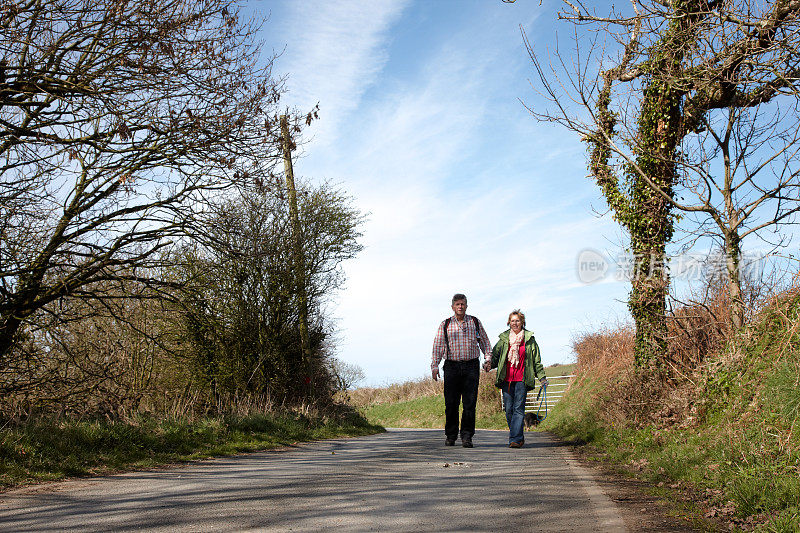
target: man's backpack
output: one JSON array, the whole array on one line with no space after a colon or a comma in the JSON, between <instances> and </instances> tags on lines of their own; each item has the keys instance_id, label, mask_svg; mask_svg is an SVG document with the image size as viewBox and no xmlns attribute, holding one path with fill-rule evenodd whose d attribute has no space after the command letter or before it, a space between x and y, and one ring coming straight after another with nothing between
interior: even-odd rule
<instances>
[{"instance_id":1,"label":"man's backpack","mask_svg":"<svg viewBox=\"0 0 800 533\"><path fill-rule=\"evenodd\" d=\"M443 327L444 340L446 347L446 351L449 355L450 352L448 335L447 330L450 323L451 323L452 317L448 317L445 321ZM475 327L476 335L476 341L479 345L480 333L479 322L476 316L471 316Z\"/></svg>"}]
</instances>

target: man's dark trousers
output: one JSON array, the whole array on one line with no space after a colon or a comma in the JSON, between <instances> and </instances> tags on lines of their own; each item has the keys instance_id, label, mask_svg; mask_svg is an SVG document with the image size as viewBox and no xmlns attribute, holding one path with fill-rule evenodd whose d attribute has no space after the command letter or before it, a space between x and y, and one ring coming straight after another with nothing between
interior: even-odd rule
<instances>
[{"instance_id":1,"label":"man's dark trousers","mask_svg":"<svg viewBox=\"0 0 800 533\"><path fill-rule=\"evenodd\" d=\"M445 415L446 415L445 432L447 439L455 440L459 433L459 404L463 403L460 435L462 439L471 440L475 432L475 421L480 367L478 358L466 361L458 361L446 360L443 365L444 379Z\"/></svg>"}]
</instances>

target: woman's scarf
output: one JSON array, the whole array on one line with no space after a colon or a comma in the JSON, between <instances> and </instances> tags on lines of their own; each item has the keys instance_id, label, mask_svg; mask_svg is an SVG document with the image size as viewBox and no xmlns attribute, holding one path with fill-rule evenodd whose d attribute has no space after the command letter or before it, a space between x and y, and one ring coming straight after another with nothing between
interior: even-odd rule
<instances>
[{"instance_id":1,"label":"woman's scarf","mask_svg":"<svg viewBox=\"0 0 800 533\"><path fill-rule=\"evenodd\" d=\"M511 367L516 368L520 365L519 356L519 350L520 346L524 340L524 329L520 329L519 333L514 333L513 330L509 330L509 350L508 359Z\"/></svg>"}]
</instances>

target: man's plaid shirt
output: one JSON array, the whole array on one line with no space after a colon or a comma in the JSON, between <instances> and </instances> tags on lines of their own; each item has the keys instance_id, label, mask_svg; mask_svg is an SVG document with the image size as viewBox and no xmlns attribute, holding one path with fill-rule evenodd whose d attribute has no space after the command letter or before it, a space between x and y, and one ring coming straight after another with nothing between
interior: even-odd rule
<instances>
[{"instance_id":1,"label":"man's plaid shirt","mask_svg":"<svg viewBox=\"0 0 800 533\"><path fill-rule=\"evenodd\" d=\"M463 322L459 323L455 316L451 318L448 328L449 354L445 342L443 330L445 321L442 322L438 328L433 344L431 370L438 369L441 359L447 359L459 361L466 361L480 357L478 339L480 343L480 348L484 353L486 358L491 358L491 345L482 323L478 320L479 330L476 336L475 325L472 316L466 314Z\"/></svg>"}]
</instances>

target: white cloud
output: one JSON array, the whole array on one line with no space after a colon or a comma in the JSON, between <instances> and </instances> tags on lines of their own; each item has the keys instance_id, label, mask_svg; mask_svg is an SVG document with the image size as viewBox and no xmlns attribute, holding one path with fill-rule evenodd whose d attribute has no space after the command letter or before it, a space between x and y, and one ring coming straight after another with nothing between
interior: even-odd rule
<instances>
[{"instance_id":1,"label":"white cloud","mask_svg":"<svg viewBox=\"0 0 800 533\"><path fill-rule=\"evenodd\" d=\"M288 99L305 111L319 102L324 120L317 122L313 130L315 143L328 144L334 141L337 129L344 117L356 109L365 91L374 83L386 60L385 44L388 38L388 32L407 4L407 0L384 0L377 2L364 2L360 0L341 0L337 1L293 1L289 3L289 14L285 32L286 50L278 65L291 73L286 87L289 91Z\"/></svg>"}]
</instances>

